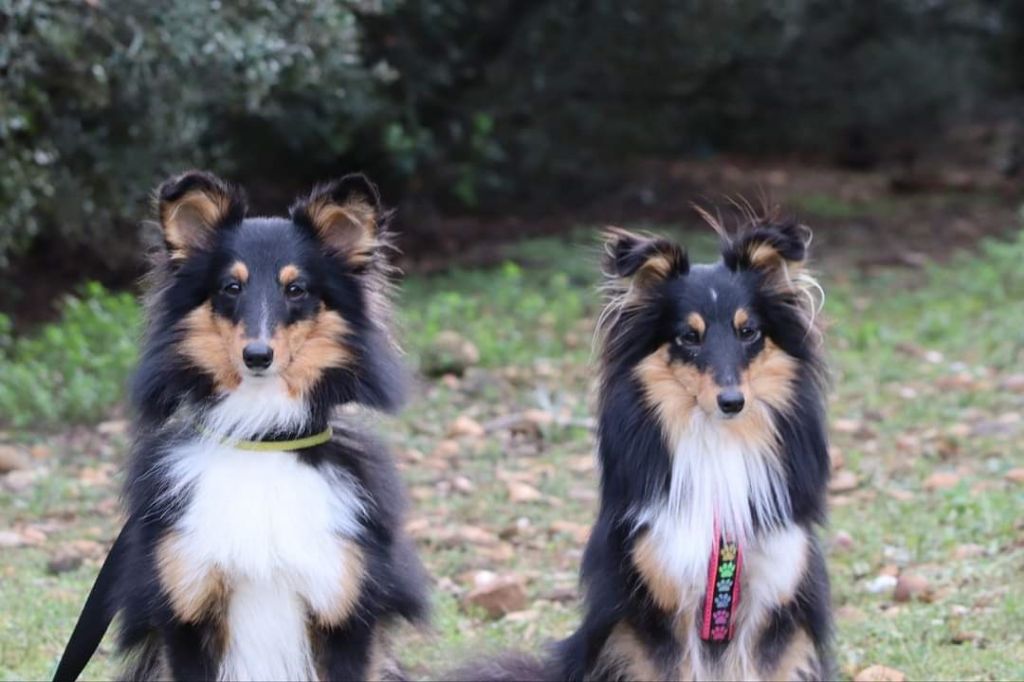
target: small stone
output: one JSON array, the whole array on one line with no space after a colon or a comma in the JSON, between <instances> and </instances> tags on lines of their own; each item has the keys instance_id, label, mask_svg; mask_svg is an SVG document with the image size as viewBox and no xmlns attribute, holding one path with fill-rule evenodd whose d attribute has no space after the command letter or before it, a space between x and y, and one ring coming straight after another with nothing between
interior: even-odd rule
<instances>
[{"instance_id":1,"label":"small stone","mask_svg":"<svg viewBox=\"0 0 1024 682\"><path fill-rule=\"evenodd\" d=\"M922 484L923 488L928 491L945 490L955 487L960 481L960 476L954 473L948 472L936 472L927 477Z\"/></svg>"},{"instance_id":2,"label":"small stone","mask_svg":"<svg viewBox=\"0 0 1024 682\"><path fill-rule=\"evenodd\" d=\"M852 434L859 432L863 427L863 422L859 420L844 418L838 418L833 421L833 427L835 431L839 433Z\"/></svg>"},{"instance_id":3,"label":"small stone","mask_svg":"<svg viewBox=\"0 0 1024 682\"><path fill-rule=\"evenodd\" d=\"M854 676L854 682L905 682L907 678L903 672L883 665L875 664L863 669Z\"/></svg>"},{"instance_id":4,"label":"small stone","mask_svg":"<svg viewBox=\"0 0 1024 682\"><path fill-rule=\"evenodd\" d=\"M830 465L833 472L837 471L845 466L845 456L841 448L832 444L828 449L830 460Z\"/></svg>"},{"instance_id":5,"label":"small stone","mask_svg":"<svg viewBox=\"0 0 1024 682\"><path fill-rule=\"evenodd\" d=\"M900 567L896 564L889 563L891 564L886 564L881 567L878 572L879 575L886 576L898 577L900 573Z\"/></svg>"},{"instance_id":6,"label":"small stone","mask_svg":"<svg viewBox=\"0 0 1024 682\"><path fill-rule=\"evenodd\" d=\"M957 546L954 551L954 558L960 560L970 559L982 556L985 554L985 548L980 545L970 543Z\"/></svg>"},{"instance_id":7,"label":"small stone","mask_svg":"<svg viewBox=\"0 0 1024 682\"><path fill-rule=\"evenodd\" d=\"M21 532L21 538L25 544L37 545L41 545L46 543L48 539L47 533L38 528L31 526L27 526Z\"/></svg>"},{"instance_id":8,"label":"small stone","mask_svg":"<svg viewBox=\"0 0 1024 682\"><path fill-rule=\"evenodd\" d=\"M844 530L838 530L833 538L833 547L838 551L848 551L854 548L856 544L852 536Z\"/></svg>"},{"instance_id":9,"label":"small stone","mask_svg":"<svg viewBox=\"0 0 1024 682\"><path fill-rule=\"evenodd\" d=\"M570 603L574 602L578 599L579 595L577 588L573 586L563 586L553 588L544 595L544 599L556 603Z\"/></svg>"},{"instance_id":10,"label":"small stone","mask_svg":"<svg viewBox=\"0 0 1024 682\"><path fill-rule=\"evenodd\" d=\"M430 520L424 517L420 517L408 521L405 525L405 530L408 535L416 539L424 538L428 537L432 529Z\"/></svg>"},{"instance_id":11,"label":"small stone","mask_svg":"<svg viewBox=\"0 0 1024 682\"><path fill-rule=\"evenodd\" d=\"M123 435L128 430L128 422L125 420L110 420L99 423L96 428L97 432L102 435L111 436Z\"/></svg>"},{"instance_id":12,"label":"small stone","mask_svg":"<svg viewBox=\"0 0 1024 682\"><path fill-rule=\"evenodd\" d=\"M577 544L582 545L588 541L590 535L591 529L589 525L582 524L569 521L559 520L551 522L550 529L553 534L565 534L571 536Z\"/></svg>"},{"instance_id":13,"label":"small stone","mask_svg":"<svg viewBox=\"0 0 1024 682\"><path fill-rule=\"evenodd\" d=\"M894 589L893 596L894 600L898 602L907 602L914 598L925 601L930 592L930 584L928 580L922 576L914 574L904 574L899 577Z\"/></svg>"},{"instance_id":14,"label":"small stone","mask_svg":"<svg viewBox=\"0 0 1024 682\"><path fill-rule=\"evenodd\" d=\"M974 631L959 631L954 633L950 641L955 644L962 644L964 643L978 641L982 639L981 633Z\"/></svg>"},{"instance_id":15,"label":"small stone","mask_svg":"<svg viewBox=\"0 0 1024 682\"><path fill-rule=\"evenodd\" d=\"M831 479L829 483L829 491L833 493L843 493L855 490L859 485L859 480L857 476L854 472L844 469L836 473Z\"/></svg>"},{"instance_id":16,"label":"small stone","mask_svg":"<svg viewBox=\"0 0 1024 682\"><path fill-rule=\"evenodd\" d=\"M103 545L95 541L82 539L72 541L67 545L66 550L70 553L75 553L84 558L93 559L99 558L104 555L105 549Z\"/></svg>"},{"instance_id":17,"label":"small stone","mask_svg":"<svg viewBox=\"0 0 1024 682\"><path fill-rule=\"evenodd\" d=\"M1007 481L1019 484L1024 484L1024 468L1013 468L1006 472L1004 477Z\"/></svg>"},{"instance_id":18,"label":"small stone","mask_svg":"<svg viewBox=\"0 0 1024 682\"><path fill-rule=\"evenodd\" d=\"M1020 374L1016 374L1005 377L999 383L1000 388L1007 391L1015 393L1024 393L1024 373Z\"/></svg>"},{"instance_id":19,"label":"small stone","mask_svg":"<svg viewBox=\"0 0 1024 682\"><path fill-rule=\"evenodd\" d=\"M868 583L866 586L867 591L874 594L884 593L894 589L898 582L898 580L895 576L889 575L879 575Z\"/></svg>"},{"instance_id":20,"label":"small stone","mask_svg":"<svg viewBox=\"0 0 1024 682\"><path fill-rule=\"evenodd\" d=\"M912 492L898 488L891 488L885 491L889 496L898 501L903 502L908 502L914 500L916 496Z\"/></svg>"},{"instance_id":21,"label":"small stone","mask_svg":"<svg viewBox=\"0 0 1024 682\"><path fill-rule=\"evenodd\" d=\"M497 535L479 527L466 525L459 528L456 534L456 539L467 544L490 546L498 544L499 540Z\"/></svg>"},{"instance_id":22,"label":"small stone","mask_svg":"<svg viewBox=\"0 0 1024 682\"><path fill-rule=\"evenodd\" d=\"M30 456L23 449L10 445L0 445L0 474L29 469L32 464Z\"/></svg>"},{"instance_id":23,"label":"small stone","mask_svg":"<svg viewBox=\"0 0 1024 682\"><path fill-rule=\"evenodd\" d=\"M13 548L21 546L24 542L22 538L18 533L11 531L0 531L0 548Z\"/></svg>"},{"instance_id":24,"label":"small stone","mask_svg":"<svg viewBox=\"0 0 1024 682\"><path fill-rule=\"evenodd\" d=\"M554 415L546 411L538 409L528 409L523 412L522 416L525 421L535 424L538 426L545 426L551 424L555 419Z\"/></svg>"},{"instance_id":25,"label":"small stone","mask_svg":"<svg viewBox=\"0 0 1024 682\"><path fill-rule=\"evenodd\" d=\"M485 431L480 423L468 416L462 415L455 419L448 428L448 437L453 438L463 437L478 438L485 436Z\"/></svg>"},{"instance_id":26,"label":"small stone","mask_svg":"<svg viewBox=\"0 0 1024 682\"><path fill-rule=\"evenodd\" d=\"M452 487L457 491L464 494L469 494L473 492L475 487L470 479L461 475L455 477L452 481Z\"/></svg>"},{"instance_id":27,"label":"small stone","mask_svg":"<svg viewBox=\"0 0 1024 682\"><path fill-rule=\"evenodd\" d=\"M432 456L436 458L447 459L453 458L459 454L461 450L461 447L458 442L450 439L446 439L439 442L433 451Z\"/></svg>"},{"instance_id":28,"label":"small stone","mask_svg":"<svg viewBox=\"0 0 1024 682\"><path fill-rule=\"evenodd\" d=\"M456 332L450 330L446 330L438 333L432 345L426 349L421 357L421 367L424 373L430 376L440 376L448 373L460 376L470 367L477 365L480 360L479 352L475 345Z\"/></svg>"},{"instance_id":29,"label":"small stone","mask_svg":"<svg viewBox=\"0 0 1024 682\"><path fill-rule=\"evenodd\" d=\"M544 498L541 492L528 484L511 480L506 483L508 492L509 500L514 503L536 502Z\"/></svg>"},{"instance_id":30,"label":"small stone","mask_svg":"<svg viewBox=\"0 0 1024 682\"><path fill-rule=\"evenodd\" d=\"M62 549L52 558L47 562L47 572L53 575L57 575L75 570L83 564L83 557L79 554L75 552Z\"/></svg>"},{"instance_id":31,"label":"small stone","mask_svg":"<svg viewBox=\"0 0 1024 682\"><path fill-rule=\"evenodd\" d=\"M421 451L415 448L407 448L402 453L403 459L409 462L418 463L423 461L425 456Z\"/></svg>"},{"instance_id":32,"label":"small stone","mask_svg":"<svg viewBox=\"0 0 1024 682\"><path fill-rule=\"evenodd\" d=\"M476 548L476 553L484 560L498 564L506 564L516 557L516 551L511 544L505 542L501 542L493 546L483 546Z\"/></svg>"},{"instance_id":33,"label":"small stone","mask_svg":"<svg viewBox=\"0 0 1024 682\"><path fill-rule=\"evenodd\" d=\"M860 609L854 606L848 605L840 606L836 611L836 616L838 620L853 623L861 622L866 618L866 614Z\"/></svg>"},{"instance_id":34,"label":"small stone","mask_svg":"<svg viewBox=\"0 0 1024 682\"><path fill-rule=\"evenodd\" d=\"M512 575L504 575L491 578L476 586L465 596L465 604L483 609L489 618L496 619L515 611L522 611L527 606L527 596L523 578Z\"/></svg>"},{"instance_id":35,"label":"small stone","mask_svg":"<svg viewBox=\"0 0 1024 682\"><path fill-rule=\"evenodd\" d=\"M569 469L575 473L588 473L594 470L596 465L595 457L590 454L573 457L569 462Z\"/></svg>"},{"instance_id":36,"label":"small stone","mask_svg":"<svg viewBox=\"0 0 1024 682\"><path fill-rule=\"evenodd\" d=\"M36 478L35 471L31 470L16 470L7 474L0 479L5 486L13 492L22 492L31 487Z\"/></svg>"},{"instance_id":37,"label":"small stone","mask_svg":"<svg viewBox=\"0 0 1024 682\"><path fill-rule=\"evenodd\" d=\"M920 450L921 444L920 438L912 434L902 434L896 437L895 443L898 449L902 452L915 452Z\"/></svg>"},{"instance_id":38,"label":"small stone","mask_svg":"<svg viewBox=\"0 0 1024 682\"><path fill-rule=\"evenodd\" d=\"M472 589L478 589L490 585L498 579L498 574L492 571L486 570L479 570L477 571L470 571L460 577L464 579L467 577L472 584Z\"/></svg>"}]
</instances>

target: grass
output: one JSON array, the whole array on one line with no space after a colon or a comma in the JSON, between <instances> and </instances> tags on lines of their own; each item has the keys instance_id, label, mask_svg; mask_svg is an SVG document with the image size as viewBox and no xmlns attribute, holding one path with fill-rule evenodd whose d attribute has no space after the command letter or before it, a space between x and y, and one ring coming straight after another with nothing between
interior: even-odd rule
<instances>
[{"instance_id":1,"label":"grass","mask_svg":"<svg viewBox=\"0 0 1024 682\"><path fill-rule=\"evenodd\" d=\"M1006 471L1024 466L1024 395L1005 384L1021 367L1024 321L1024 233L1011 242L989 242L941 267L850 278L821 265L835 384L830 410L834 425L833 442L857 488L833 496L830 528L825 531L838 623L837 654L844 677L876 662L900 669L912 679L1020 679L1024 674L1024 599L1018 590L1024 573L1024 486L1005 480ZM377 429L390 435L411 490L414 532L435 582L433 627L427 632L402 631L397 651L414 674L424 677L465 656L508 647L530 650L571 631L578 618L573 590L583 542L577 531L591 523L596 505L591 435L584 422L589 413L589 330L597 311L591 237L531 241L508 252L513 265L406 281L400 303L402 326L414 361L440 331L452 327L479 347L482 364L458 380L424 381L404 414L382 419ZM50 673L102 557L90 555L80 568L54 576L46 571L47 562L70 543L83 538L108 543L119 522L112 501L117 481L104 476L122 465L122 438L86 427L55 435L16 434L45 448L40 460L45 473L22 492L0 492L0 530L41 530L46 536L27 548L5 549L0 588L0 679L40 678ZM530 601L524 612L493 621L461 603L472 573L480 569L516 573L526 579ZM497 428L482 438L448 439L447 425L461 415L483 422L537 408L558 416L556 422L511 432ZM867 586L883 572L915 573L929 579L929 600L896 603L888 592L872 593ZM509 480L527 484L541 494L534 502L511 501ZM92 677L108 677L113 669L105 652L86 671ZM926 484L936 471L953 474L952 486L934 489ZM466 526L485 533L471 541L448 537ZM851 536L847 547L833 540L839 532ZM452 439L454 451L438 445Z\"/></svg>"}]
</instances>

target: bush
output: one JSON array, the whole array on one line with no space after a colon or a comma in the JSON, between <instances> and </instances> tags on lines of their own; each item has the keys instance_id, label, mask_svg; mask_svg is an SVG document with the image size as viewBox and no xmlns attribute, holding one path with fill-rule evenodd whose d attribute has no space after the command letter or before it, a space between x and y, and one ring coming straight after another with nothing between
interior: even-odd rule
<instances>
[{"instance_id":1,"label":"bush","mask_svg":"<svg viewBox=\"0 0 1024 682\"><path fill-rule=\"evenodd\" d=\"M122 266L134 259L136 223L147 213L146 194L166 175L191 167L212 167L230 176L256 162L281 166L288 174L304 167L321 169L349 151L362 128L376 119L380 105L375 92L383 76L362 64L355 12L349 3L317 1L294 2L284 6L270 0L197 3L186 0L156 3L134 0L112 3L9 0L0 2L0 74L4 91L0 103L0 172L0 264L38 240L71 253L84 246L111 266Z\"/></svg>"},{"instance_id":2,"label":"bush","mask_svg":"<svg viewBox=\"0 0 1024 682\"><path fill-rule=\"evenodd\" d=\"M147 191L167 174L202 165L255 187L256 210L281 210L293 192L310 182L359 167L383 182L392 203L405 196L414 205L437 203L454 210L494 210L517 206L524 199L572 200L592 192L631 158L733 149L768 151L874 145L927 133L930 125L985 97L994 71L1012 71L1021 30L1019 3L1010 1L816 0L663 3L655 0L577 2L342 0L260 0L69 2L65 0L0 0L0 264L31 247L94 257L115 268L135 261L135 224L146 212ZM405 215L404 232L417 231L418 215Z\"/></svg>"},{"instance_id":3,"label":"bush","mask_svg":"<svg viewBox=\"0 0 1024 682\"><path fill-rule=\"evenodd\" d=\"M15 427L30 425L54 426L66 422L84 422L102 418L122 398L126 380L135 362L141 311L133 296L127 293L113 294L94 282L84 287L79 295L66 297L59 321L45 326L30 337L12 339L10 320L0 314L0 421Z\"/></svg>"}]
</instances>

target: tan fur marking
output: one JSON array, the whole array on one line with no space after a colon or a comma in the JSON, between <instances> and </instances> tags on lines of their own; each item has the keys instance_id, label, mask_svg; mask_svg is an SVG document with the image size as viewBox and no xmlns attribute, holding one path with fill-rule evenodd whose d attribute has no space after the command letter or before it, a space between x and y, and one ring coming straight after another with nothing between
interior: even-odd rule
<instances>
[{"instance_id":1,"label":"tan fur marking","mask_svg":"<svg viewBox=\"0 0 1024 682\"><path fill-rule=\"evenodd\" d=\"M179 533L170 532L161 539L157 546L156 552L158 573L161 585L169 597L171 606L177 616L185 622L196 622L208 616L211 611L226 609L229 590L225 577L218 571L212 570L203 575L196 575L181 560L182 553L180 549L181 537Z\"/></svg>"},{"instance_id":2,"label":"tan fur marking","mask_svg":"<svg viewBox=\"0 0 1024 682\"><path fill-rule=\"evenodd\" d=\"M733 321L734 327L737 330L741 329L749 320L749 314L747 310L743 308L738 308L735 313Z\"/></svg>"},{"instance_id":3,"label":"tan fur marking","mask_svg":"<svg viewBox=\"0 0 1024 682\"><path fill-rule=\"evenodd\" d=\"M669 344L664 345L640 362L634 371L643 386L647 402L657 413L671 449L674 450L679 438L688 428L692 411L698 404L698 397L706 380L696 369L683 363L670 363Z\"/></svg>"},{"instance_id":4,"label":"tan fur marking","mask_svg":"<svg viewBox=\"0 0 1024 682\"><path fill-rule=\"evenodd\" d=\"M742 380L746 396L762 402L776 409L782 409L790 405L793 398L793 390L796 380L798 367L797 361L769 339L765 341L764 349L751 362L742 375Z\"/></svg>"},{"instance_id":5,"label":"tan fur marking","mask_svg":"<svg viewBox=\"0 0 1024 682\"><path fill-rule=\"evenodd\" d=\"M661 609L672 614L678 609L681 597L677 584L663 572L657 558L657 551L648 533L637 540L633 548L632 557L635 566L656 605Z\"/></svg>"},{"instance_id":6,"label":"tan fur marking","mask_svg":"<svg viewBox=\"0 0 1024 682\"><path fill-rule=\"evenodd\" d=\"M650 654L632 628L620 622L609 636L607 643L602 652L602 659L594 679L660 680L665 678L664 672L658 669Z\"/></svg>"},{"instance_id":7,"label":"tan fur marking","mask_svg":"<svg viewBox=\"0 0 1024 682\"><path fill-rule=\"evenodd\" d=\"M232 276L236 278L239 282L243 283L247 282L249 275L248 267L242 261L236 261L232 266L229 272Z\"/></svg>"},{"instance_id":8,"label":"tan fur marking","mask_svg":"<svg viewBox=\"0 0 1024 682\"><path fill-rule=\"evenodd\" d=\"M298 267L292 264L289 264L280 269L278 278L280 283L285 286L295 281L299 277L300 273Z\"/></svg>"},{"instance_id":9,"label":"tan fur marking","mask_svg":"<svg viewBox=\"0 0 1024 682\"><path fill-rule=\"evenodd\" d=\"M673 451L682 436L689 427L693 409L698 407L709 415L718 415L717 397L721 389L710 373L701 373L694 367L681 362L672 362L667 343L638 364L635 373L643 386L647 402L656 411L669 447ZM746 443L763 451L773 451L777 437L767 407L781 409L791 402L797 367L796 361L769 340L764 349L750 364L741 377L741 387L748 406L737 417L723 421L721 425Z\"/></svg>"},{"instance_id":10,"label":"tan fur marking","mask_svg":"<svg viewBox=\"0 0 1024 682\"><path fill-rule=\"evenodd\" d=\"M792 682L798 682L805 679L816 679L820 673L817 653L811 640L806 631L801 629L792 638L781 657L778 664L773 671L762 671L763 679L782 680Z\"/></svg>"},{"instance_id":11,"label":"tan fur marking","mask_svg":"<svg viewBox=\"0 0 1024 682\"><path fill-rule=\"evenodd\" d=\"M175 202L162 205L160 209L160 219L163 226L166 241L171 247L171 258L178 259L186 257L189 251L206 245L213 228L222 217L229 211L230 205L228 197L195 190L187 193Z\"/></svg>"},{"instance_id":12,"label":"tan fur marking","mask_svg":"<svg viewBox=\"0 0 1024 682\"><path fill-rule=\"evenodd\" d=\"M659 278L663 278L667 277L671 270L672 265L669 259L665 256L661 254L657 254L647 259L641 267L641 271L645 271L646 276L655 276Z\"/></svg>"},{"instance_id":13,"label":"tan fur marking","mask_svg":"<svg viewBox=\"0 0 1024 682\"><path fill-rule=\"evenodd\" d=\"M366 567L364 554L360 546L354 541L347 539L343 539L339 541L343 559L344 572L341 581L344 587L340 592L340 598L328 609L315 613L317 619L322 626L327 627L344 623L352 613L359 595L366 572Z\"/></svg>"},{"instance_id":14,"label":"tan fur marking","mask_svg":"<svg viewBox=\"0 0 1024 682\"><path fill-rule=\"evenodd\" d=\"M686 319L687 324L703 338L706 330L706 324L704 318L699 313L691 312Z\"/></svg>"},{"instance_id":15,"label":"tan fur marking","mask_svg":"<svg viewBox=\"0 0 1024 682\"><path fill-rule=\"evenodd\" d=\"M274 351L275 365L280 368L281 375L292 397L301 395L310 389L327 368L346 366L352 359L351 352L342 344L349 325L335 312L323 308L313 320L304 320L276 330L269 343ZM241 381L240 371L236 364L241 358L247 340L241 325L235 326L229 321L214 314L208 301L188 315L183 322L185 334L180 351L191 363L211 376L218 390L229 391L237 388Z\"/></svg>"},{"instance_id":16,"label":"tan fur marking","mask_svg":"<svg viewBox=\"0 0 1024 682\"><path fill-rule=\"evenodd\" d=\"M750 253L749 257L751 265L760 268L768 268L782 263L782 258L778 251L768 243L762 242L757 242L754 248Z\"/></svg>"},{"instance_id":17,"label":"tan fur marking","mask_svg":"<svg viewBox=\"0 0 1024 682\"><path fill-rule=\"evenodd\" d=\"M345 254L354 264L362 264L368 261L376 243L377 215L373 207L361 199L357 198L340 205L325 199L312 203L308 208L308 214L313 224L324 243L340 253Z\"/></svg>"},{"instance_id":18,"label":"tan fur marking","mask_svg":"<svg viewBox=\"0 0 1024 682\"><path fill-rule=\"evenodd\" d=\"M232 390L240 384L241 377L233 358L240 358L245 339L241 327L234 325L229 321L214 314L211 305L208 301L187 315L182 323L185 334L180 347L181 354L196 367L204 371L212 377L215 385L221 391Z\"/></svg>"},{"instance_id":19,"label":"tan fur marking","mask_svg":"<svg viewBox=\"0 0 1024 682\"><path fill-rule=\"evenodd\" d=\"M768 408L779 410L788 407L792 400L797 370L796 360L784 352L770 340L766 340L764 349L751 362L741 375L741 386L747 405L739 416L724 423L725 427L742 440L762 452L774 452L777 444L777 434Z\"/></svg>"},{"instance_id":20,"label":"tan fur marking","mask_svg":"<svg viewBox=\"0 0 1024 682\"><path fill-rule=\"evenodd\" d=\"M277 330L270 341L276 358L280 358L282 370L281 375L292 397L305 394L316 382L326 369L347 366L352 360L351 352L342 344L349 328L343 318L335 312L323 308L313 320L305 320Z\"/></svg>"}]
</instances>

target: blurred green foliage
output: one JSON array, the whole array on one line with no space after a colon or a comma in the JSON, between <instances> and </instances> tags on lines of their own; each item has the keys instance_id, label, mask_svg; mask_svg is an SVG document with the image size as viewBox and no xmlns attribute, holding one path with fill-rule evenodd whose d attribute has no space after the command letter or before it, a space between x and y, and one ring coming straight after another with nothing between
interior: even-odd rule
<instances>
[{"instance_id":1,"label":"blurred green foliage","mask_svg":"<svg viewBox=\"0 0 1024 682\"><path fill-rule=\"evenodd\" d=\"M130 293L110 293L94 282L85 286L79 294L66 297L60 319L43 327L30 337L12 338L9 319L0 314L0 422L15 426L56 426L66 422L94 421L107 415L114 404L121 399L128 375L135 362L140 315L139 305Z\"/></svg>"},{"instance_id":2,"label":"blurred green foliage","mask_svg":"<svg viewBox=\"0 0 1024 682\"><path fill-rule=\"evenodd\" d=\"M855 159L889 140L908 145L941 122L1014 82L1024 18L1014 0L794 0L773 4L757 0L665 2L465 0L326 0L144 1L0 0L0 264L34 246L119 267L136 262L136 234L150 188L168 174L190 167L208 167L252 186L258 210L280 210L295 190L334 174L362 168L384 184L390 202L462 210L499 210L522 200L564 202L595 191L629 158L742 148L748 152L797 149L832 150ZM406 211L403 232L415 233L422 214Z\"/></svg>"}]
</instances>

